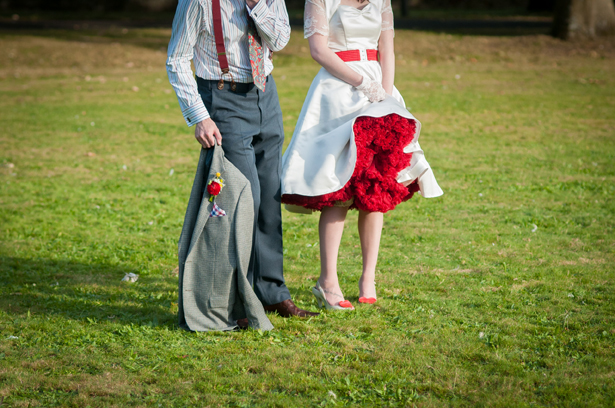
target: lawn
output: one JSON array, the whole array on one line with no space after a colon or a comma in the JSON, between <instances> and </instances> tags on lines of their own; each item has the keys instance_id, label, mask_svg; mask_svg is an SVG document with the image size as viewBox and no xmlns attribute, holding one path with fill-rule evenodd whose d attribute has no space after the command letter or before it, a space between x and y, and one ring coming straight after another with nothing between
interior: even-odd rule
<instances>
[{"instance_id":1,"label":"lawn","mask_svg":"<svg viewBox=\"0 0 615 408\"><path fill-rule=\"evenodd\" d=\"M340 257L340 279L345 295L358 307L353 313L324 313L310 320L271 318L275 328L272 332L190 333L177 329L177 243L200 149L183 120L163 67L170 30L109 28L104 30L7 31L0 33L0 403L10 407L363 406L614 406L615 400L615 46L613 42L564 43L545 36L483 37L401 31L396 32L397 85L414 115L424 123L420 141L446 195L428 200L417 196L386 216L378 270L378 302L373 306L357 304L361 260L354 212L348 220ZM285 274L293 298L300 307L317 310L310 288L319 273L317 215L284 214ZM274 58L288 144L305 94L318 66L311 60L302 33L294 30L290 45ZM129 271L140 275L136 283L120 282Z\"/></svg>"}]
</instances>

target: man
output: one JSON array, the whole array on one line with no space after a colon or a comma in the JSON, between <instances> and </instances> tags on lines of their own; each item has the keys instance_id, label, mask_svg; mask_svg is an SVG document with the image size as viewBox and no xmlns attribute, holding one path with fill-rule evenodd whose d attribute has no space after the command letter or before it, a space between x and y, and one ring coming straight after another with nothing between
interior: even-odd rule
<instances>
[{"instance_id":1,"label":"man","mask_svg":"<svg viewBox=\"0 0 615 408\"><path fill-rule=\"evenodd\" d=\"M304 317L318 315L296 307L284 282L280 196L281 151L284 137L282 119L275 82L270 74L273 68L271 53L282 49L288 42L290 34L288 15L283 0L180 0L173 23L173 31L168 50L167 69L170 82L175 89L184 118L189 126L196 125L195 138L205 148L210 148L216 143L222 146L225 156L250 181L254 203L255 216L252 254L247 278L254 284L254 290L267 312L275 312L284 317L295 316ZM193 60L197 78L193 76L189 60Z\"/></svg>"}]
</instances>

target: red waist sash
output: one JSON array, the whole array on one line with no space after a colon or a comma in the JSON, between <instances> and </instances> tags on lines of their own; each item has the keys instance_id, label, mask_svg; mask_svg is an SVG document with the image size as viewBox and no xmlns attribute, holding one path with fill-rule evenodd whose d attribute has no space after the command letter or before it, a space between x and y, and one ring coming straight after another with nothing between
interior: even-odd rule
<instances>
[{"instance_id":1,"label":"red waist sash","mask_svg":"<svg viewBox=\"0 0 615 408\"><path fill-rule=\"evenodd\" d=\"M369 49L367 50L351 50L336 52L336 53L344 62L365 61L378 61L378 51L374 49Z\"/></svg>"}]
</instances>

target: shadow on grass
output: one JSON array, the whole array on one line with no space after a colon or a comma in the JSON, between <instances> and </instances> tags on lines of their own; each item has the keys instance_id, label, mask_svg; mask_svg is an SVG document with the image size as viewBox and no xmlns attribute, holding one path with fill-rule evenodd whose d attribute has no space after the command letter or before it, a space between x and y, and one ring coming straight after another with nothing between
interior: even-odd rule
<instances>
[{"instance_id":1,"label":"shadow on grass","mask_svg":"<svg viewBox=\"0 0 615 408\"><path fill-rule=\"evenodd\" d=\"M59 315L70 319L79 320L155 326L161 325L176 329L177 282L175 276L144 276L134 283L120 281L127 272L137 273L137 271L118 265L90 264L61 260L0 257L0 279L3 283L2 295L0 299L0 310L17 317L28 314L32 316Z\"/></svg>"},{"instance_id":2,"label":"shadow on grass","mask_svg":"<svg viewBox=\"0 0 615 408\"><path fill-rule=\"evenodd\" d=\"M0 28L0 36L9 35L41 37L70 42L105 44L119 44L135 46L155 51L166 52L170 37L170 32L159 30L149 30L146 32L139 30L129 31L125 35L121 28L113 27L98 30L86 29L71 30L50 28L36 29L31 28L16 30L8 30Z\"/></svg>"},{"instance_id":3,"label":"shadow on grass","mask_svg":"<svg viewBox=\"0 0 615 408\"><path fill-rule=\"evenodd\" d=\"M14 22L12 21L0 20L0 36L29 36L46 38L69 42L105 44L120 44L141 47L149 50L160 51L165 53L170 39L171 21L136 21L132 22L126 21L76 21L67 20L21 21Z\"/></svg>"},{"instance_id":4,"label":"shadow on grass","mask_svg":"<svg viewBox=\"0 0 615 408\"><path fill-rule=\"evenodd\" d=\"M56 16L41 16L36 19L29 19L14 21L4 18L0 19L0 33L37 36L69 41L108 43L118 42L166 52L172 23L172 15L154 15L148 18L119 19L114 15L108 19L100 18L78 19L70 15L63 19ZM457 13L453 10L438 10L424 15L419 13L416 17L396 18L395 25L397 30L412 30L459 35L502 36L545 35L550 34L552 22L550 17L542 15L497 14L492 11L480 11L465 15ZM290 23L294 30L303 30L303 18L300 12L291 13ZM163 30L141 30L146 28Z\"/></svg>"}]
</instances>

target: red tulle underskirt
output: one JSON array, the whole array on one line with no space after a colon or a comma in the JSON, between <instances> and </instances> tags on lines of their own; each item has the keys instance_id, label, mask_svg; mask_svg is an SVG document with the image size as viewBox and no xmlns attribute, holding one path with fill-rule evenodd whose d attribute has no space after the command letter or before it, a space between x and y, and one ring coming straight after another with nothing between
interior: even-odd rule
<instances>
[{"instance_id":1,"label":"red tulle underskirt","mask_svg":"<svg viewBox=\"0 0 615 408\"><path fill-rule=\"evenodd\" d=\"M355 198L349 208L357 208L364 211L373 212L386 212L395 208L398 204L411 198L415 192L419 190L418 183L415 181L406 187L396 181L398 173L409 166L412 153L403 153L403 148L413 141L416 131L416 122L395 114L391 114L380 118L366 117L360 117L356 119L354 126L355 143L357 148L357 159L352 177L342 189L328 194L311 197L293 194L284 194L281 202L320 211L325 207L331 207Z\"/></svg>"}]
</instances>

